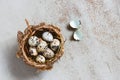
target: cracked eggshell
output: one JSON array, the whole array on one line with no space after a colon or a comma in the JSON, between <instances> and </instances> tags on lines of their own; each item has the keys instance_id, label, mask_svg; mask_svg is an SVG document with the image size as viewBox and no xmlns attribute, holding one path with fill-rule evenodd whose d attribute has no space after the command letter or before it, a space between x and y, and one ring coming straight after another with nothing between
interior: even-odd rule
<instances>
[{"instance_id":1,"label":"cracked eggshell","mask_svg":"<svg viewBox=\"0 0 120 80\"><path fill-rule=\"evenodd\" d=\"M73 21L69 21L71 22L69 23L71 27L76 29L79 28L80 28L80 24L81 24L80 20L71 20Z\"/></svg>"},{"instance_id":2,"label":"cracked eggshell","mask_svg":"<svg viewBox=\"0 0 120 80\"><path fill-rule=\"evenodd\" d=\"M29 54L32 56L37 56L38 54L37 50L35 49L37 48L30 47L29 50Z\"/></svg>"},{"instance_id":3,"label":"cracked eggshell","mask_svg":"<svg viewBox=\"0 0 120 80\"><path fill-rule=\"evenodd\" d=\"M54 53L51 49L47 48L45 52L43 54L46 58L50 58L54 57Z\"/></svg>"},{"instance_id":4,"label":"cracked eggshell","mask_svg":"<svg viewBox=\"0 0 120 80\"><path fill-rule=\"evenodd\" d=\"M28 44L31 46L37 46L39 43L39 38L35 36L31 36L28 41Z\"/></svg>"},{"instance_id":5,"label":"cracked eggshell","mask_svg":"<svg viewBox=\"0 0 120 80\"><path fill-rule=\"evenodd\" d=\"M42 34L42 38L46 41L49 42L53 41L53 35L49 32L45 32Z\"/></svg>"},{"instance_id":6,"label":"cracked eggshell","mask_svg":"<svg viewBox=\"0 0 120 80\"><path fill-rule=\"evenodd\" d=\"M73 35L73 37L74 39L80 41L78 40L82 40L83 36L81 31L79 29L75 31Z\"/></svg>"},{"instance_id":7,"label":"cracked eggshell","mask_svg":"<svg viewBox=\"0 0 120 80\"><path fill-rule=\"evenodd\" d=\"M47 42L46 42L42 40L41 39L37 47L37 51L40 52L44 52L46 50L47 46Z\"/></svg>"},{"instance_id":8,"label":"cracked eggshell","mask_svg":"<svg viewBox=\"0 0 120 80\"><path fill-rule=\"evenodd\" d=\"M59 48L60 44L60 41L58 39L54 39L53 42L50 43L50 46L53 51L55 51Z\"/></svg>"},{"instance_id":9,"label":"cracked eggshell","mask_svg":"<svg viewBox=\"0 0 120 80\"><path fill-rule=\"evenodd\" d=\"M45 57L41 55L39 55L36 57L36 61L40 63L45 63Z\"/></svg>"}]
</instances>

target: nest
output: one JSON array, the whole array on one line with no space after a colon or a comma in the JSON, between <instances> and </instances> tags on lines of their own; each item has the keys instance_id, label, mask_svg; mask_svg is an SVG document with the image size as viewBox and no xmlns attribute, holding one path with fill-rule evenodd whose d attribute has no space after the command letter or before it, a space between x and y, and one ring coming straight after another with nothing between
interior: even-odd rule
<instances>
[{"instance_id":1,"label":"nest","mask_svg":"<svg viewBox=\"0 0 120 80\"><path fill-rule=\"evenodd\" d=\"M62 34L60 33L60 29L57 27L53 25L42 23L41 23L38 25L29 25L28 21L26 20L27 27L24 31L24 33L20 31L18 31L17 37L18 41L19 51L18 49L17 56L18 58L22 58L24 62L31 66L32 66L38 69L39 70L48 70L52 69L54 63L58 60L59 60L62 55L63 55L64 51L64 40ZM42 35L41 34L46 31L47 31L48 31L53 34L53 37L59 39L60 41L60 46L58 50L56 51L55 52L55 56L52 58L45 61L47 62L43 63L39 63L34 60L34 57L31 57L29 54L29 50L28 50L29 48L28 39L32 36L34 35L40 38L41 38Z\"/></svg>"}]
</instances>

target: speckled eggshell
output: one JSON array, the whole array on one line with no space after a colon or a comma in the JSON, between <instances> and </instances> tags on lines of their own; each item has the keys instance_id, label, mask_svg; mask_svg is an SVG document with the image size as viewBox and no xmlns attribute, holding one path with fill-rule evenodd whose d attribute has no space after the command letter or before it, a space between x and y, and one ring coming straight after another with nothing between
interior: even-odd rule
<instances>
[{"instance_id":1,"label":"speckled eggshell","mask_svg":"<svg viewBox=\"0 0 120 80\"><path fill-rule=\"evenodd\" d=\"M35 36L31 36L28 41L28 44L31 46L37 46L39 43L39 38Z\"/></svg>"},{"instance_id":2,"label":"speckled eggshell","mask_svg":"<svg viewBox=\"0 0 120 80\"><path fill-rule=\"evenodd\" d=\"M50 46L53 51L55 51L59 48L60 44L60 41L58 39L54 39L53 42L50 43Z\"/></svg>"},{"instance_id":3,"label":"speckled eggshell","mask_svg":"<svg viewBox=\"0 0 120 80\"><path fill-rule=\"evenodd\" d=\"M44 52L46 50L47 46L47 42L46 42L42 40L41 40L37 47L37 51L40 52Z\"/></svg>"},{"instance_id":4,"label":"speckled eggshell","mask_svg":"<svg viewBox=\"0 0 120 80\"><path fill-rule=\"evenodd\" d=\"M47 48L45 52L43 54L46 58L50 58L54 57L54 52L49 48Z\"/></svg>"},{"instance_id":5,"label":"speckled eggshell","mask_svg":"<svg viewBox=\"0 0 120 80\"><path fill-rule=\"evenodd\" d=\"M49 32L45 32L42 34L42 38L46 41L49 42L53 41L53 35Z\"/></svg>"}]
</instances>

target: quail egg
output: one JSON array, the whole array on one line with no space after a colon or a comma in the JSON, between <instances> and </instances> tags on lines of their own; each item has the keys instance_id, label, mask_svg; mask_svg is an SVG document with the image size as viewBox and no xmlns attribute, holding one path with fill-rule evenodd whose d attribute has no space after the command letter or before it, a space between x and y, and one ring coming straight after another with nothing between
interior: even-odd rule
<instances>
[{"instance_id":1,"label":"quail egg","mask_svg":"<svg viewBox=\"0 0 120 80\"><path fill-rule=\"evenodd\" d=\"M30 47L29 50L30 55L35 56L39 55L38 54L36 48Z\"/></svg>"},{"instance_id":2,"label":"quail egg","mask_svg":"<svg viewBox=\"0 0 120 80\"><path fill-rule=\"evenodd\" d=\"M60 45L60 41L58 39L54 39L53 42L51 42L50 46L53 51L56 51L59 47Z\"/></svg>"},{"instance_id":3,"label":"quail egg","mask_svg":"<svg viewBox=\"0 0 120 80\"><path fill-rule=\"evenodd\" d=\"M41 55L39 55L36 57L36 61L40 63L45 63L45 57Z\"/></svg>"},{"instance_id":4,"label":"quail egg","mask_svg":"<svg viewBox=\"0 0 120 80\"><path fill-rule=\"evenodd\" d=\"M49 32L45 32L42 34L42 38L46 41L49 42L53 41L53 35Z\"/></svg>"},{"instance_id":5,"label":"quail egg","mask_svg":"<svg viewBox=\"0 0 120 80\"><path fill-rule=\"evenodd\" d=\"M31 46L37 46L39 43L39 38L35 36L31 36L28 41L28 44Z\"/></svg>"},{"instance_id":6,"label":"quail egg","mask_svg":"<svg viewBox=\"0 0 120 80\"><path fill-rule=\"evenodd\" d=\"M44 52L46 50L47 46L47 42L46 42L42 40L41 40L37 47L37 51L40 52Z\"/></svg>"},{"instance_id":7,"label":"quail egg","mask_svg":"<svg viewBox=\"0 0 120 80\"><path fill-rule=\"evenodd\" d=\"M50 58L54 57L54 53L51 49L47 48L45 52L43 54L46 58Z\"/></svg>"}]
</instances>

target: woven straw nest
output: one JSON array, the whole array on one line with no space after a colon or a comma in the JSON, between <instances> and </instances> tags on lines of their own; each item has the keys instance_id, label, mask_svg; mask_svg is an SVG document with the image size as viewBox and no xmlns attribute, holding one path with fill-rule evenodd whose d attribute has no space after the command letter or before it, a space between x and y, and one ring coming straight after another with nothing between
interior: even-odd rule
<instances>
[{"instance_id":1,"label":"woven straw nest","mask_svg":"<svg viewBox=\"0 0 120 80\"><path fill-rule=\"evenodd\" d=\"M17 36L18 40L19 50L18 49L17 56L18 58L22 58L25 63L27 63L27 64L32 66L38 69L39 70L48 70L52 69L54 62L55 62L63 55L64 51L64 40L61 33L60 34L60 29L57 27L56 26L43 23L41 23L38 25L29 25L28 21L26 20L25 20L28 27L24 30L24 33L23 33L20 31L19 30ZM53 37L59 39L60 41L60 46L58 50L56 51L55 52L55 56L52 58L48 60L44 63L39 63L34 60L29 54L29 52L28 47L29 49L28 41L29 37L34 35L40 38L41 38L41 33L46 32L44 31L48 31L53 34Z\"/></svg>"}]
</instances>

